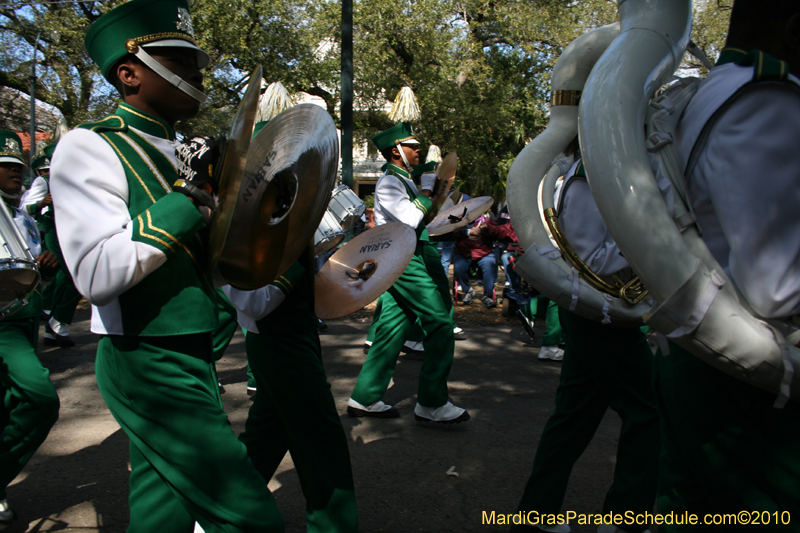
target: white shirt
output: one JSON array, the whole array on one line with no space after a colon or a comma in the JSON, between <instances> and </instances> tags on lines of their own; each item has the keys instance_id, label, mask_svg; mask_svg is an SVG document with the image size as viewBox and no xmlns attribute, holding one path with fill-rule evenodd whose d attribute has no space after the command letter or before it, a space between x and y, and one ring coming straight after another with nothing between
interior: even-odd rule
<instances>
[{"instance_id":1,"label":"white shirt","mask_svg":"<svg viewBox=\"0 0 800 533\"><path fill-rule=\"evenodd\" d=\"M403 181L408 184L411 190L417 195L418 191L412 180L394 175L385 174L377 182L375 191L374 214L376 226L382 225L391 222L402 222L416 229L424 217L424 212L417 208L409 196Z\"/></svg>"},{"instance_id":2,"label":"white shirt","mask_svg":"<svg viewBox=\"0 0 800 533\"><path fill-rule=\"evenodd\" d=\"M20 200L20 206L24 208L30 205L33 205L44 199L49 192L49 187L45 178L41 176L37 176L33 181L30 188L23 195ZM42 209L41 213L46 213L50 208L49 206Z\"/></svg>"},{"instance_id":3,"label":"white shirt","mask_svg":"<svg viewBox=\"0 0 800 533\"><path fill-rule=\"evenodd\" d=\"M256 322L273 312L285 299L285 295L280 289L273 285L269 285L252 291L239 290L229 285L225 285L221 289L237 309L237 320L240 326L248 332L259 333Z\"/></svg>"},{"instance_id":4,"label":"white shirt","mask_svg":"<svg viewBox=\"0 0 800 533\"><path fill-rule=\"evenodd\" d=\"M760 82L746 88L712 126L706 143L688 180L690 192L704 240L715 258L728 273L756 312L765 317L784 317L800 312L800 149L800 90L784 82ZM719 94L729 94L732 86L752 78L753 68L728 64L713 68L685 111L677 131L681 156L685 166L694 145L694 136L687 133L702 128L709 109L721 105Z\"/></svg>"},{"instance_id":5,"label":"white shirt","mask_svg":"<svg viewBox=\"0 0 800 533\"><path fill-rule=\"evenodd\" d=\"M591 270L608 281L611 275L629 267L627 260L622 256L618 247L605 225L592 195L587 180L573 177L581 160L577 160L569 169L562 186L556 191L554 203L558 207L562 191L566 191L562 206L558 213L559 223L570 245Z\"/></svg>"},{"instance_id":6,"label":"white shirt","mask_svg":"<svg viewBox=\"0 0 800 533\"><path fill-rule=\"evenodd\" d=\"M51 162L50 189L57 207L56 214L59 240L65 261L78 290L93 306L91 329L96 334L123 334L120 305L117 297L135 285L167 261L166 255L154 246L132 240L132 223L128 208L129 193L127 180L121 163L111 146L96 133L83 129L74 129L62 138ZM175 148L180 143L152 136L137 130L175 165ZM169 185L163 180L162 186L171 191Z\"/></svg>"}]
</instances>

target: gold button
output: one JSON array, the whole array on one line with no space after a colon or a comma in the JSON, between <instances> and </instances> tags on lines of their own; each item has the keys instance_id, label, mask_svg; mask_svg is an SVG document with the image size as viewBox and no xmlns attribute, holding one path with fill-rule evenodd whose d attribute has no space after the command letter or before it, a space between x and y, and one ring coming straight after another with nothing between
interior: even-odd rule
<instances>
[{"instance_id":1,"label":"gold button","mask_svg":"<svg viewBox=\"0 0 800 533\"><path fill-rule=\"evenodd\" d=\"M130 53L136 53L138 49L138 45L133 39L129 39L128 41L127 39L125 46L126 46L126 50Z\"/></svg>"}]
</instances>

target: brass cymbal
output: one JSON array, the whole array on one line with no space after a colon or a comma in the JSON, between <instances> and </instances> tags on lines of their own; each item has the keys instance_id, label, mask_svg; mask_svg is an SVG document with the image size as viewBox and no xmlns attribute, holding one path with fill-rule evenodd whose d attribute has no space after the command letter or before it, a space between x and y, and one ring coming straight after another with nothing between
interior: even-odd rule
<instances>
[{"instance_id":1,"label":"brass cymbal","mask_svg":"<svg viewBox=\"0 0 800 533\"><path fill-rule=\"evenodd\" d=\"M456 174L458 158L456 152L450 152L443 159L439 165L436 172L437 178L437 186L432 196L434 213L438 213L446 199L452 186L453 181Z\"/></svg>"},{"instance_id":2,"label":"brass cymbal","mask_svg":"<svg viewBox=\"0 0 800 533\"><path fill-rule=\"evenodd\" d=\"M287 109L269 122L253 139L245 163L241 186L231 221L230 232L219 259L219 271L223 278L234 287L244 290L251 290L267 285L290 266L310 244L329 203L338 167L339 145L335 124L325 109L313 104L302 104Z\"/></svg>"},{"instance_id":3,"label":"brass cymbal","mask_svg":"<svg viewBox=\"0 0 800 533\"><path fill-rule=\"evenodd\" d=\"M315 277L315 314L322 319L333 319L355 312L376 299L384 292L389 289L402 274L412 259L417 243L416 233L410 226L397 222L392 222L371 229L357 236L337 251L324 265Z\"/></svg>"},{"instance_id":4,"label":"brass cymbal","mask_svg":"<svg viewBox=\"0 0 800 533\"><path fill-rule=\"evenodd\" d=\"M252 136L259 101L262 76L262 66L257 66L251 74L248 86L238 108L228 136L219 180L218 204L213 214L209 234L209 250L207 272L209 276L214 274L227 239L242 180L245 163Z\"/></svg>"},{"instance_id":5,"label":"brass cymbal","mask_svg":"<svg viewBox=\"0 0 800 533\"><path fill-rule=\"evenodd\" d=\"M429 236L436 236L446 234L466 226L480 217L490 208L494 201L491 197L485 196L467 200L441 212L426 226Z\"/></svg>"}]
</instances>

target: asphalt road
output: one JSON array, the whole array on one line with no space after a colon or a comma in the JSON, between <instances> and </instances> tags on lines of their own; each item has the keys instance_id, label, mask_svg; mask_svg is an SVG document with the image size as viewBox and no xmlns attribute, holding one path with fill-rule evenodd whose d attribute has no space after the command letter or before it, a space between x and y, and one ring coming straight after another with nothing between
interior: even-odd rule
<instances>
[{"instance_id":1,"label":"asphalt road","mask_svg":"<svg viewBox=\"0 0 800 533\"><path fill-rule=\"evenodd\" d=\"M552 408L560 369L557 363L537 362L538 343L521 343L521 328L511 323L467 328L467 340L456 342L456 357L450 377L450 392L453 402L470 410L472 420L450 429L424 427L414 422L413 411L420 362L400 357L393 384L384 399L402 410L399 420L353 419L345 415L346 403L365 356L361 349L369 325L362 319L346 318L329 322L330 328L321 335L325 366L350 444L361 532L386 532L507 531L507 526L482 524L483 515L513 513L529 474L539 437ZM98 338L89 332L88 310L80 310L70 331L79 345L69 350L40 346L41 358L58 389L61 400L60 417L52 433L8 491L8 499L20 518L11 531L45 531L122 533L127 529L128 439L110 415L98 391L94 375L94 359ZM612 479L619 426L619 417L609 411L587 452L575 466L563 510L597 514ZM217 370L227 392L222 396L235 433L242 431L250 401L246 393L246 359L242 334L238 332ZM304 500L288 454L270 484L290 532L304 532ZM594 531L593 527L572 527L578 533Z\"/></svg>"}]
</instances>

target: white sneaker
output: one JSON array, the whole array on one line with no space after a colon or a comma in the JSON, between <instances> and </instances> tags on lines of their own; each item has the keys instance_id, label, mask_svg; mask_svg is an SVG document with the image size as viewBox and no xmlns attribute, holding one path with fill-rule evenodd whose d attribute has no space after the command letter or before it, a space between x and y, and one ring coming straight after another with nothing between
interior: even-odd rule
<instances>
[{"instance_id":1,"label":"white sneaker","mask_svg":"<svg viewBox=\"0 0 800 533\"><path fill-rule=\"evenodd\" d=\"M395 418L399 417L399 413L396 408L379 400L367 406L365 406L349 397L347 411L348 415L355 417Z\"/></svg>"},{"instance_id":2,"label":"white sneaker","mask_svg":"<svg viewBox=\"0 0 800 533\"><path fill-rule=\"evenodd\" d=\"M422 352L424 351L424 347L422 342L412 341L405 341L404 346L410 350L417 352Z\"/></svg>"},{"instance_id":3,"label":"white sneaker","mask_svg":"<svg viewBox=\"0 0 800 533\"><path fill-rule=\"evenodd\" d=\"M541 346L538 357L539 360L543 360L562 361L564 354L564 350L555 345L550 345L546 346Z\"/></svg>"},{"instance_id":4,"label":"white sneaker","mask_svg":"<svg viewBox=\"0 0 800 533\"><path fill-rule=\"evenodd\" d=\"M6 499L3 499L0 503L0 529L6 529L11 526L15 516L8 503Z\"/></svg>"},{"instance_id":5,"label":"white sneaker","mask_svg":"<svg viewBox=\"0 0 800 533\"><path fill-rule=\"evenodd\" d=\"M464 330L461 328L457 326L455 326L453 330L453 332L455 335L459 335L464 333Z\"/></svg>"},{"instance_id":6,"label":"white sneaker","mask_svg":"<svg viewBox=\"0 0 800 533\"><path fill-rule=\"evenodd\" d=\"M417 403L415 407L415 419L419 421L440 423L445 424L454 424L464 422L470 419L470 416L466 410L456 406L449 401L442 406L435 408L429 408Z\"/></svg>"}]
</instances>

